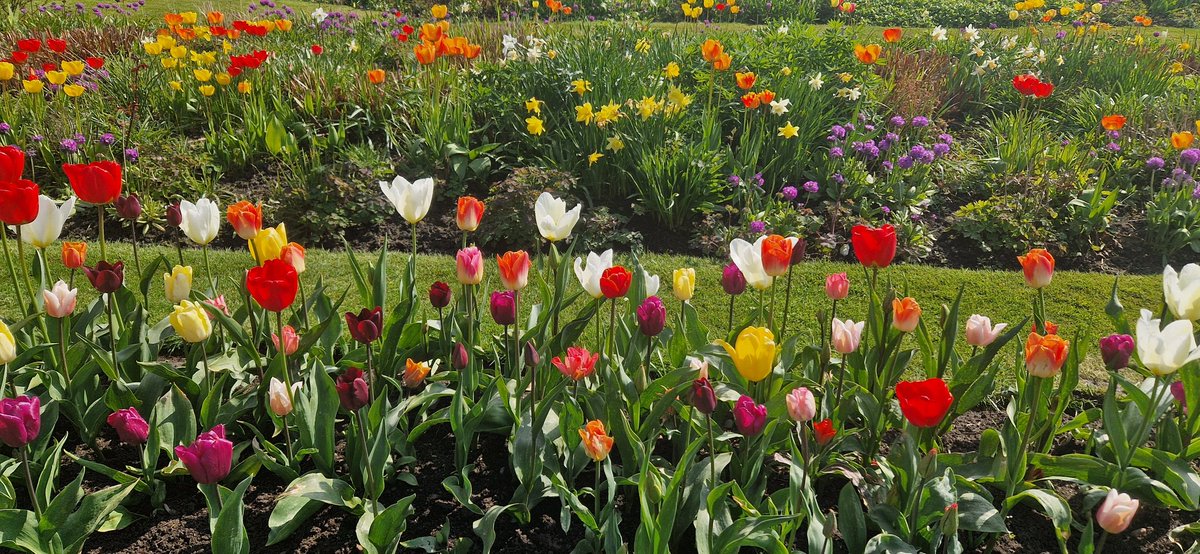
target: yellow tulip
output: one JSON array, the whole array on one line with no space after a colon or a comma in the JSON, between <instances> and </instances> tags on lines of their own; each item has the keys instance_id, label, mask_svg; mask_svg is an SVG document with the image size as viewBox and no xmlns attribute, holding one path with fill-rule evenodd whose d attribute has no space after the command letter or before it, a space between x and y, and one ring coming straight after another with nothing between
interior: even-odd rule
<instances>
[{"instance_id":1,"label":"yellow tulip","mask_svg":"<svg viewBox=\"0 0 1200 554\"><path fill-rule=\"evenodd\" d=\"M8 326L2 321L0 321L0 365L5 365L10 363L16 359L16 346L15 339Z\"/></svg>"},{"instance_id":2,"label":"yellow tulip","mask_svg":"<svg viewBox=\"0 0 1200 554\"><path fill-rule=\"evenodd\" d=\"M230 84L232 77L227 73L221 73L216 75L216 82L222 86L226 86Z\"/></svg>"},{"instance_id":3,"label":"yellow tulip","mask_svg":"<svg viewBox=\"0 0 1200 554\"><path fill-rule=\"evenodd\" d=\"M739 374L748 380L754 382L762 381L772 372L776 353L776 346L772 332L767 327L747 327L740 332L736 340L736 347L722 340L715 342L725 348Z\"/></svg>"},{"instance_id":4,"label":"yellow tulip","mask_svg":"<svg viewBox=\"0 0 1200 554\"><path fill-rule=\"evenodd\" d=\"M193 278L193 270L191 266L183 266L175 265L171 273L164 273L165 290L166 298L173 304L181 302L189 298L192 286Z\"/></svg>"},{"instance_id":5,"label":"yellow tulip","mask_svg":"<svg viewBox=\"0 0 1200 554\"><path fill-rule=\"evenodd\" d=\"M44 87L44 83L37 79L23 80L23 87L26 93L34 94L42 92Z\"/></svg>"},{"instance_id":6,"label":"yellow tulip","mask_svg":"<svg viewBox=\"0 0 1200 554\"><path fill-rule=\"evenodd\" d=\"M66 73L61 71L47 71L46 76L47 80L52 84L57 85L61 85L65 83L68 77Z\"/></svg>"},{"instance_id":7,"label":"yellow tulip","mask_svg":"<svg viewBox=\"0 0 1200 554\"><path fill-rule=\"evenodd\" d=\"M278 20L274 23L277 29L282 32L287 32L292 30L293 26L293 21L284 19L282 20Z\"/></svg>"},{"instance_id":8,"label":"yellow tulip","mask_svg":"<svg viewBox=\"0 0 1200 554\"><path fill-rule=\"evenodd\" d=\"M188 12L183 12L178 15L182 18L182 22L187 25L195 25L198 20L198 16L197 12L192 11Z\"/></svg>"},{"instance_id":9,"label":"yellow tulip","mask_svg":"<svg viewBox=\"0 0 1200 554\"><path fill-rule=\"evenodd\" d=\"M265 27L268 32L276 30L276 22L269 20L263 20L258 22L258 25Z\"/></svg>"},{"instance_id":10,"label":"yellow tulip","mask_svg":"<svg viewBox=\"0 0 1200 554\"><path fill-rule=\"evenodd\" d=\"M171 58L161 58L160 61L164 69L170 69L174 68L178 66L178 60Z\"/></svg>"},{"instance_id":11,"label":"yellow tulip","mask_svg":"<svg viewBox=\"0 0 1200 554\"><path fill-rule=\"evenodd\" d=\"M215 86L210 85L199 86L199 90L202 95L206 97L212 96L215 92Z\"/></svg>"},{"instance_id":12,"label":"yellow tulip","mask_svg":"<svg viewBox=\"0 0 1200 554\"><path fill-rule=\"evenodd\" d=\"M15 73L15 68L13 64L8 62L0 62L0 80L8 80L12 79Z\"/></svg>"},{"instance_id":13,"label":"yellow tulip","mask_svg":"<svg viewBox=\"0 0 1200 554\"><path fill-rule=\"evenodd\" d=\"M248 81L243 81L238 83L238 91L243 94L249 94L252 90L252 83Z\"/></svg>"},{"instance_id":14,"label":"yellow tulip","mask_svg":"<svg viewBox=\"0 0 1200 554\"><path fill-rule=\"evenodd\" d=\"M172 48L171 47L170 52L171 56L176 59L181 59L187 56L189 50L184 46L176 46Z\"/></svg>"},{"instance_id":15,"label":"yellow tulip","mask_svg":"<svg viewBox=\"0 0 1200 554\"><path fill-rule=\"evenodd\" d=\"M163 34L156 37L156 42L162 49L169 50L173 48L178 44L176 40L172 35Z\"/></svg>"},{"instance_id":16,"label":"yellow tulip","mask_svg":"<svg viewBox=\"0 0 1200 554\"><path fill-rule=\"evenodd\" d=\"M212 332L212 325L207 313L199 304L184 299L169 316L169 321L176 333L184 340L190 343L198 343L207 340Z\"/></svg>"},{"instance_id":17,"label":"yellow tulip","mask_svg":"<svg viewBox=\"0 0 1200 554\"><path fill-rule=\"evenodd\" d=\"M250 248L252 255L257 263L261 265L266 261L279 258L283 249L288 243L285 224L281 223L275 228L265 228L259 231L255 237L250 241Z\"/></svg>"},{"instance_id":18,"label":"yellow tulip","mask_svg":"<svg viewBox=\"0 0 1200 554\"><path fill-rule=\"evenodd\" d=\"M694 295L696 280L696 274L694 268L683 268L674 270L673 275L673 294L676 299L683 301L690 300Z\"/></svg>"},{"instance_id":19,"label":"yellow tulip","mask_svg":"<svg viewBox=\"0 0 1200 554\"><path fill-rule=\"evenodd\" d=\"M201 82L208 82L212 77L212 71L205 69L194 69L193 73L196 79Z\"/></svg>"},{"instance_id":20,"label":"yellow tulip","mask_svg":"<svg viewBox=\"0 0 1200 554\"><path fill-rule=\"evenodd\" d=\"M182 91L182 83L179 81L171 81L170 80L169 85L173 90L178 91Z\"/></svg>"},{"instance_id":21,"label":"yellow tulip","mask_svg":"<svg viewBox=\"0 0 1200 554\"><path fill-rule=\"evenodd\" d=\"M148 43L143 43L143 47L146 53L153 56L156 56L161 54L163 50L163 45L158 42L146 42Z\"/></svg>"},{"instance_id":22,"label":"yellow tulip","mask_svg":"<svg viewBox=\"0 0 1200 554\"><path fill-rule=\"evenodd\" d=\"M63 88L63 92L69 97L76 98L82 96L86 90L83 86L76 84L71 84L67 85Z\"/></svg>"},{"instance_id":23,"label":"yellow tulip","mask_svg":"<svg viewBox=\"0 0 1200 554\"><path fill-rule=\"evenodd\" d=\"M64 71L71 76L77 76L83 73L86 67L83 61L75 60L71 61L64 61L60 64L63 71Z\"/></svg>"}]
</instances>

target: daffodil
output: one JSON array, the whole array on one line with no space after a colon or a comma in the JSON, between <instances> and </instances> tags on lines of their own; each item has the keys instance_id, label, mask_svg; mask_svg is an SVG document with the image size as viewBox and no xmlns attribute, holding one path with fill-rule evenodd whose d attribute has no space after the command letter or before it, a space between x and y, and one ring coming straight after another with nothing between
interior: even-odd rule
<instances>
[{"instance_id":1,"label":"daffodil","mask_svg":"<svg viewBox=\"0 0 1200 554\"><path fill-rule=\"evenodd\" d=\"M594 152L588 156L589 166L593 165L599 161L599 160L605 155L599 152Z\"/></svg>"},{"instance_id":2,"label":"daffodil","mask_svg":"<svg viewBox=\"0 0 1200 554\"><path fill-rule=\"evenodd\" d=\"M525 101L524 105L526 110L530 113L534 113L540 115L543 102L539 100L535 97L531 97L529 100Z\"/></svg>"},{"instance_id":3,"label":"daffodil","mask_svg":"<svg viewBox=\"0 0 1200 554\"><path fill-rule=\"evenodd\" d=\"M798 134L799 128L792 125L789 120L783 127L778 128L778 136L788 139L795 138Z\"/></svg>"},{"instance_id":4,"label":"daffodil","mask_svg":"<svg viewBox=\"0 0 1200 554\"><path fill-rule=\"evenodd\" d=\"M589 102L576 107L576 122L581 122L586 125L591 123L595 116L593 109L592 104Z\"/></svg>"},{"instance_id":5,"label":"daffodil","mask_svg":"<svg viewBox=\"0 0 1200 554\"><path fill-rule=\"evenodd\" d=\"M670 62L665 66L664 70L664 74L667 79L674 79L680 76L680 69L679 65L675 62Z\"/></svg>"},{"instance_id":6,"label":"daffodil","mask_svg":"<svg viewBox=\"0 0 1200 554\"><path fill-rule=\"evenodd\" d=\"M592 85L590 81L585 80L581 79L571 81L572 92L581 95L592 90Z\"/></svg>"},{"instance_id":7,"label":"daffodil","mask_svg":"<svg viewBox=\"0 0 1200 554\"><path fill-rule=\"evenodd\" d=\"M621 138L617 136L607 137L607 143L605 149L613 152L617 152L625 148L625 145Z\"/></svg>"},{"instance_id":8,"label":"daffodil","mask_svg":"<svg viewBox=\"0 0 1200 554\"><path fill-rule=\"evenodd\" d=\"M543 134L545 130L543 120L535 116L532 116L525 119L527 132L532 135L538 136Z\"/></svg>"},{"instance_id":9,"label":"daffodil","mask_svg":"<svg viewBox=\"0 0 1200 554\"><path fill-rule=\"evenodd\" d=\"M782 115L788 112L790 104L790 100L786 99L780 100L774 100L770 102L771 112L776 115Z\"/></svg>"}]
</instances>

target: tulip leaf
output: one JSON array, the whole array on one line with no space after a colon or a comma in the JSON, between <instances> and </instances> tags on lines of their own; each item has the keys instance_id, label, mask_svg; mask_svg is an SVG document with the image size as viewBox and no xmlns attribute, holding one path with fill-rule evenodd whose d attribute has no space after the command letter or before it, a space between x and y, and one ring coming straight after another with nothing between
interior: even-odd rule
<instances>
[{"instance_id":1,"label":"tulip leaf","mask_svg":"<svg viewBox=\"0 0 1200 554\"><path fill-rule=\"evenodd\" d=\"M307 385L301 389L301 393L296 397L297 405L296 411L301 417L295 418L299 423L299 441L303 448L314 450L313 460L322 473L328 476L335 476L335 434L336 418L340 404L335 384L331 376L324 370L311 371Z\"/></svg>"},{"instance_id":2,"label":"tulip leaf","mask_svg":"<svg viewBox=\"0 0 1200 554\"><path fill-rule=\"evenodd\" d=\"M244 505L243 497L251 482L254 477L245 477L234 490L227 492L222 491L220 485L216 486L222 498L221 503L222 507L216 519L212 529L211 547L214 554L245 554L249 552L250 546L246 529L243 522Z\"/></svg>"},{"instance_id":3,"label":"tulip leaf","mask_svg":"<svg viewBox=\"0 0 1200 554\"><path fill-rule=\"evenodd\" d=\"M919 549L906 542L898 536L884 532L873 537L867 542L863 551L867 554L919 554Z\"/></svg>"},{"instance_id":4,"label":"tulip leaf","mask_svg":"<svg viewBox=\"0 0 1200 554\"><path fill-rule=\"evenodd\" d=\"M407 525L406 519L413 513L412 504L416 497L415 494L403 498L374 517L369 527L368 540L383 552L393 552Z\"/></svg>"},{"instance_id":5,"label":"tulip leaf","mask_svg":"<svg viewBox=\"0 0 1200 554\"><path fill-rule=\"evenodd\" d=\"M23 549L28 552L42 552L47 549L41 544L41 537L38 531L38 522L34 513L30 510L12 509L2 509L0 513L0 546L11 548L15 547Z\"/></svg>"},{"instance_id":6,"label":"tulip leaf","mask_svg":"<svg viewBox=\"0 0 1200 554\"><path fill-rule=\"evenodd\" d=\"M171 455L175 446L192 441L197 435L197 425L192 406L186 394L176 386L172 386L170 391L159 398L153 409L151 416L160 447L165 450Z\"/></svg>"},{"instance_id":7,"label":"tulip leaf","mask_svg":"<svg viewBox=\"0 0 1200 554\"><path fill-rule=\"evenodd\" d=\"M114 513L125 499L134 489L134 483L126 483L105 488L90 494L84 497L75 511L69 515L64 523L56 529L66 552L77 552L82 548L84 541L107 521L110 515Z\"/></svg>"},{"instance_id":8,"label":"tulip leaf","mask_svg":"<svg viewBox=\"0 0 1200 554\"><path fill-rule=\"evenodd\" d=\"M523 504L515 503L504 505L495 505L488 509L480 519L475 521L472 525L473 531L482 539L483 543L482 551L486 554L490 553L496 538L494 527L496 522L500 515L510 511L514 511L518 512L526 509Z\"/></svg>"}]
</instances>

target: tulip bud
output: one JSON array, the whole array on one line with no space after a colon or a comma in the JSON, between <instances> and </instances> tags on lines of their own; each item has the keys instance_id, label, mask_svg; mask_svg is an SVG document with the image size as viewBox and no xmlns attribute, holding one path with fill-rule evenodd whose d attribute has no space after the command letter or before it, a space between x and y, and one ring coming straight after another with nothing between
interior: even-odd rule
<instances>
[{"instance_id":1,"label":"tulip bud","mask_svg":"<svg viewBox=\"0 0 1200 554\"><path fill-rule=\"evenodd\" d=\"M83 242L68 242L64 241L62 244L62 262L65 268L74 270L82 268L86 262L87 244Z\"/></svg>"},{"instance_id":2,"label":"tulip bud","mask_svg":"<svg viewBox=\"0 0 1200 554\"><path fill-rule=\"evenodd\" d=\"M1122 334L1114 334L1100 339L1100 347L1101 355L1106 367L1113 372L1128 367L1130 359L1135 347L1134 341L1131 336Z\"/></svg>"},{"instance_id":3,"label":"tulip bud","mask_svg":"<svg viewBox=\"0 0 1200 554\"><path fill-rule=\"evenodd\" d=\"M179 204L176 203L169 206L166 210L166 220L168 225L172 227L179 227L182 222L182 212Z\"/></svg>"},{"instance_id":4,"label":"tulip bud","mask_svg":"<svg viewBox=\"0 0 1200 554\"><path fill-rule=\"evenodd\" d=\"M793 245L792 254L790 265L794 266L804 261L806 257L806 249L807 245L806 241L803 237L799 237L796 243Z\"/></svg>"},{"instance_id":5,"label":"tulip bud","mask_svg":"<svg viewBox=\"0 0 1200 554\"><path fill-rule=\"evenodd\" d=\"M290 414L293 409L292 397L289 393L285 384L281 381L273 377L270 382L268 391L269 401L269 405L272 413L279 417L284 417ZM302 383L293 383L292 388L293 394L300 389Z\"/></svg>"},{"instance_id":6,"label":"tulip bud","mask_svg":"<svg viewBox=\"0 0 1200 554\"><path fill-rule=\"evenodd\" d=\"M492 292L490 299L490 311L493 318L497 324L504 326L515 324L516 315L515 294L511 291L504 291L502 292Z\"/></svg>"},{"instance_id":7,"label":"tulip bud","mask_svg":"<svg viewBox=\"0 0 1200 554\"><path fill-rule=\"evenodd\" d=\"M1095 520L1100 527L1110 534L1119 534L1126 530L1135 516L1139 506L1139 501L1124 493L1120 493L1115 489L1110 489L1106 497L1097 509Z\"/></svg>"},{"instance_id":8,"label":"tulip bud","mask_svg":"<svg viewBox=\"0 0 1200 554\"><path fill-rule=\"evenodd\" d=\"M828 275L825 284L825 292L828 298L832 300L840 300L844 299L848 296L849 286L849 282L846 272Z\"/></svg>"},{"instance_id":9,"label":"tulip bud","mask_svg":"<svg viewBox=\"0 0 1200 554\"><path fill-rule=\"evenodd\" d=\"M692 405L703 414L710 414L715 410L717 403L715 392L708 379L704 377L702 377L693 381L691 400Z\"/></svg>"},{"instance_id":10,"label":"tulip bud","mask_svg":"<svg viewBox=\"0 0 1200 554\"><path fill-rule=\"evenodd\" d=\"M201 434L190 446L176 446L174 450L177 458L185 466L196 481L201 484L214 484L224 479L231 470L233 443L225 438L224 425L217 425L211 430Z\"/></svg>"},{"instance_id":11,"label":"tulip bud","mask_svg":"<svg viewBox=\"0 0 1200 554\"><path fill-rule=\"evenodd\" d=\"M975 314L970 316L966 324L966 340L968 344L977 347L986 347L996 340L999 335L1008 324L1003 323L993 326L991 320L985 316Z\"/></svg>"},{"instance_id":12,"label":"tulip bud","mask_svg":"<svg viewBox=\"0 0 1200 554\"><path fill-rule=\"evenodd\" d=\"M1186 413L1187 409L1186 392L1182 381L1176 381L1171 383L1170 387L1170 391L1174 399L1180 406L1182 412Z\"/></svg>"},{"instance_id":13,"label":"tulip bud","mask_svg":"<svg viewBox=\"0 0 1200 554\"><path fill-rule=\"evenodd\" d=\"M20 396L15 398L8 398L0 399L0 441L12 448L19 448L25 446L36 439L40 431L41 420L40 413L40 399L35 396ZM7 326L2 330L7 331Z\"/></svg>"},{"instance_id":14,"label":"tulip bud","mask_svg":"<svg viewBox=\"0 0 1200 554\"><path fill-rule=\"evenodd\" d=\"M174 304L180 303L190 297L193 281L193 270L191 266L183 266L175 265L171 272L163 274L165 290L165 295L168 301Z\"/></svg>"},{"instance_id":15,"label":"tulip bud","mask_svg":"<svg viewBox=\"0 0 1200 554\"><path fill-rule=\"evenodd\" d=\"M744 275L735 263L731 263L724 267L721 282L722 287L727 294L732 295L740 295L745 291L747 283Z\"/></svg>"},{"instance_id":16,"label":"tulip bud","mask_svg":"<svg viewBox=\"0 0 1200 554\"><path fill-rule=\"evenodd\" d=\"M469 364L469 353L465 346L461 343L456 343L451 356L452 367L457 370L464 370Z\"/></svg>"},{"instance_id":17,"label":"tulip bud","mask_svg":"<svg viewBox=\"0 0 1200 554\"><path fill-rule=\"evenodd\" d=\"M129 407L114 412L107 417L107 423L115 429L121 441L130 445L140 445L146 442L149 432L149 425L135 408Z\"/></svg>"},{"instance_id":18,"label":"tulip bud","mask_svg":"<svg viewBox=\"0 0 1200 554\"><path fill-rule=\"evenodd\" d=\"M357 315L348 312L345 315L347 326L353 339L364 344L369 344L380 338L382 331L382 311L380 307L377 307L372 310L364 309L360 311Z\"/></svg>"},{"instance_id":19,"label":"tulip bud","mask_svg":"<svg viewBox=\"0 0 1200 554\"><path fill-rule=\"evenodd\" d=\"M526 341L524 349L524 360L526 367L535 368L540 364L540 356L536 347L532 341Z\"/></svg>"},{"instance_id":20,"label":"tulip bud","mask_svg":"<svg viewBox=\"0 0 1200 554\"><path fill-rule=\"evenodd\" d=\"M733 411L736 426L740 434L748 437L756 435L762 432L766 424L767 409L765 405L757 404L750 396L742 395L737 402Z\"/></svg>"},{"instance_id":21,"label":"tulip bud","mask_svg":"<svg viewBox=\"0 0 1200 554\"><path fill-rule=\"evenodd\" d=\"M652 337L656 336L662 332L665 326L666 314L666 308L662 301L656 296L650 296L637 308L636 313L640 332L648 337Z\"/></svg>"},{"instance_id":22,"label":"tulip bud","mask_svg":"<svg viewBox=\"0 0 1200 554\"><path fill-rule=\"evenodd\" d=\"M836 435L836 430L833 425L831 419L827 418L814 424L813 427L816 438L819 445L823 446L829 443Z\"/></svg>"},{"instance_id":23,"label":"tulip bud","mask_svg":"<svg viewBox=\"0 0 1200 554\"><path fill-rule=\"evenodd\" d=\"M919 324L922 311L918 303L910 297L905 297L904 299L892 299L893 312L892 327L903 333L913 332Z\"/></svg>"},{"instance_id":24,"label":"tulip bud","mask_svg":"<svg viewBox=\"0 0 1200 554\"><path fill-rule=\"evenodd\" d=\"M206 312L200 304L185 300L175 307L168 320L178 336L187 342L195 344L206 341L211 335L212 329L212 324Z\"/></svg>"},{"instance_id":25,"label":"tulip bud","mask_svg":"<svg viewBox=\"0 0 1200 554\"><path fill-rule=\"evenodd\" d=\"M336 381L335 386L339 396L339 400L343 408L351 412L356 411L369 403L370 397L368 383L364 380L362 369L351 367L341 374Z\"/></svg>"},{"instance_id":26,"label":"tulip bud","mask_svg":"<svg viewBox=\"0 0 1200 554\"><path fill-rule=\"evenodd\" d=\"M300 337L291 325L284 325L282 333L282 346L280 336L272 332L272 342L277 352L282 348L286 356L291 356L295 354L299 347Z\"/></svg>"},{"instance_id":27,"label":"tulip bud","mask_svg":"<svg viewBox=\"0 0 1200 554\"><path fill-rule=\"evenodd\" d=\"M436 309L441 309L445 307L450 303L452 296L452 292L448 284L438 281L433 283L429 291L429 299L432 306Z\"/></svg>"},{"instance_id":28,"label":"tulip bud","mask_svg":"<svg viewBox=\"0 0 1200 554\"><path fill-rule=\"evenodd\" d=\"M128 220L136 220L142 214L142 205L139 197L135 192L131 194L117 198L114 203L115 209L118 215L122 218Z\"/></svg>"},{"instance_id":29,"label":"tulip bud","mask_svg":"<svg viewBox=\"0 0 1200 554\"><path fill-rule=\"evenodd\" d=\"M785 398L789 416L794 420L798 422L806 422L811 420L815 416L816 410L816 406L814 397L810 390L805 387L798 387L789 393Z\"/></svg>"},{"instance_id":30,"label":"tulip bud","mask_svg":"<svg viewBox=\"0 0 1200 554\"><path fill-rule=\"evenodd\" d=\"M294 268L297 274L301 274L305 272L306 268L306 251L303 246L295 242L291 242L284 246L280 252L280 259L289 264Z\"/></svg>"}]
</instances>

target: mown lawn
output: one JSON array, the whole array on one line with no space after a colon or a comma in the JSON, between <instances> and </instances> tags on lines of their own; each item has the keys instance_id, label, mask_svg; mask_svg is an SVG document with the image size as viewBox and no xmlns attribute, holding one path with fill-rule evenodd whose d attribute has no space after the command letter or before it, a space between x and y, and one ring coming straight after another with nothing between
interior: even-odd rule
<instances>
[{"instance_id":1,"label":"mown lawn","mask_svg":"<svg viewBox=\"0 0 1200 554\"><path fill-rule=\"evenodd\" d=\"M942 304L951 304L960 287L964 290L962 305L963 318L974 312L989 316L993 321L1015 323L1027 316L1033 292L1026 288L1015 259L1012 271L959 270L916 265L896 265L880 274L921 303L927 320L933 324ZM1097 338L1113 331L1105 311L1114 279L1113 275L1060 271L1047 291L1048 317L1059 324L1061 335L1085 343L1089 351L1082 386L1093 389L1105 381L1095 346ZM852 281L850 298L839 306L839 317L860 320L866 312L865 274L858 265L827 262L805 262L795 269L788 333L802 332L816 337L815 313L829 304L822 291L826 274L847 271ZM678 267L695 267L699 283L693 303L714 338L726 330L729 297L722 291L719 282L724 260L671 255L647 255L641 260L644 266L663 280L659 295L664 298L670 313L677 313L679 303L671 296L670 273ZM334 299L349 291L342 311L361 309L345 252L309 250L304 282L311 292L320 282ZM1162 306L1160 276L1123 276L1120 280L1121 302L1131 313L1143 307L1156 311ZM251 261L246 251L213 250L210 259L221 289L233 302L240 302L236 287ZM418 257L418 291L421 298L435 280L456 283L453 257L424 255ZM0 273L0 317L11 322L18 313L7 272ZM109 244L110 258L127 260L126 285L135 288L140 280L134 268L129 244ZM150 289L150 306L156 317L165 317L171 308L164 298L162 277L155 278ZM185 261L194 267L197 290L207 282L200 249L184 249ZM178 260L174 248L158 246L141 249L142 263L147 266L161 255L174 263ZM407 254L393 251L388 259L393 298ZM83 275L78 274L75 283L84 302L96 297ZM494 261L489 261L483 290L499 288ZM734 306L739 318L746 314L754 301L748 293L737 298ZM59 278L66 275L54 250L50 256L51 273ZM359 262L373 261L378 253L358 252ZM777 303L782 311L784 289L780 288ZM629 256L619 256L618 263L631 264ZM436 315L425 303L427 317ZM94 262L97 248L89 253Z\"/></svg>"}]
</instances>

